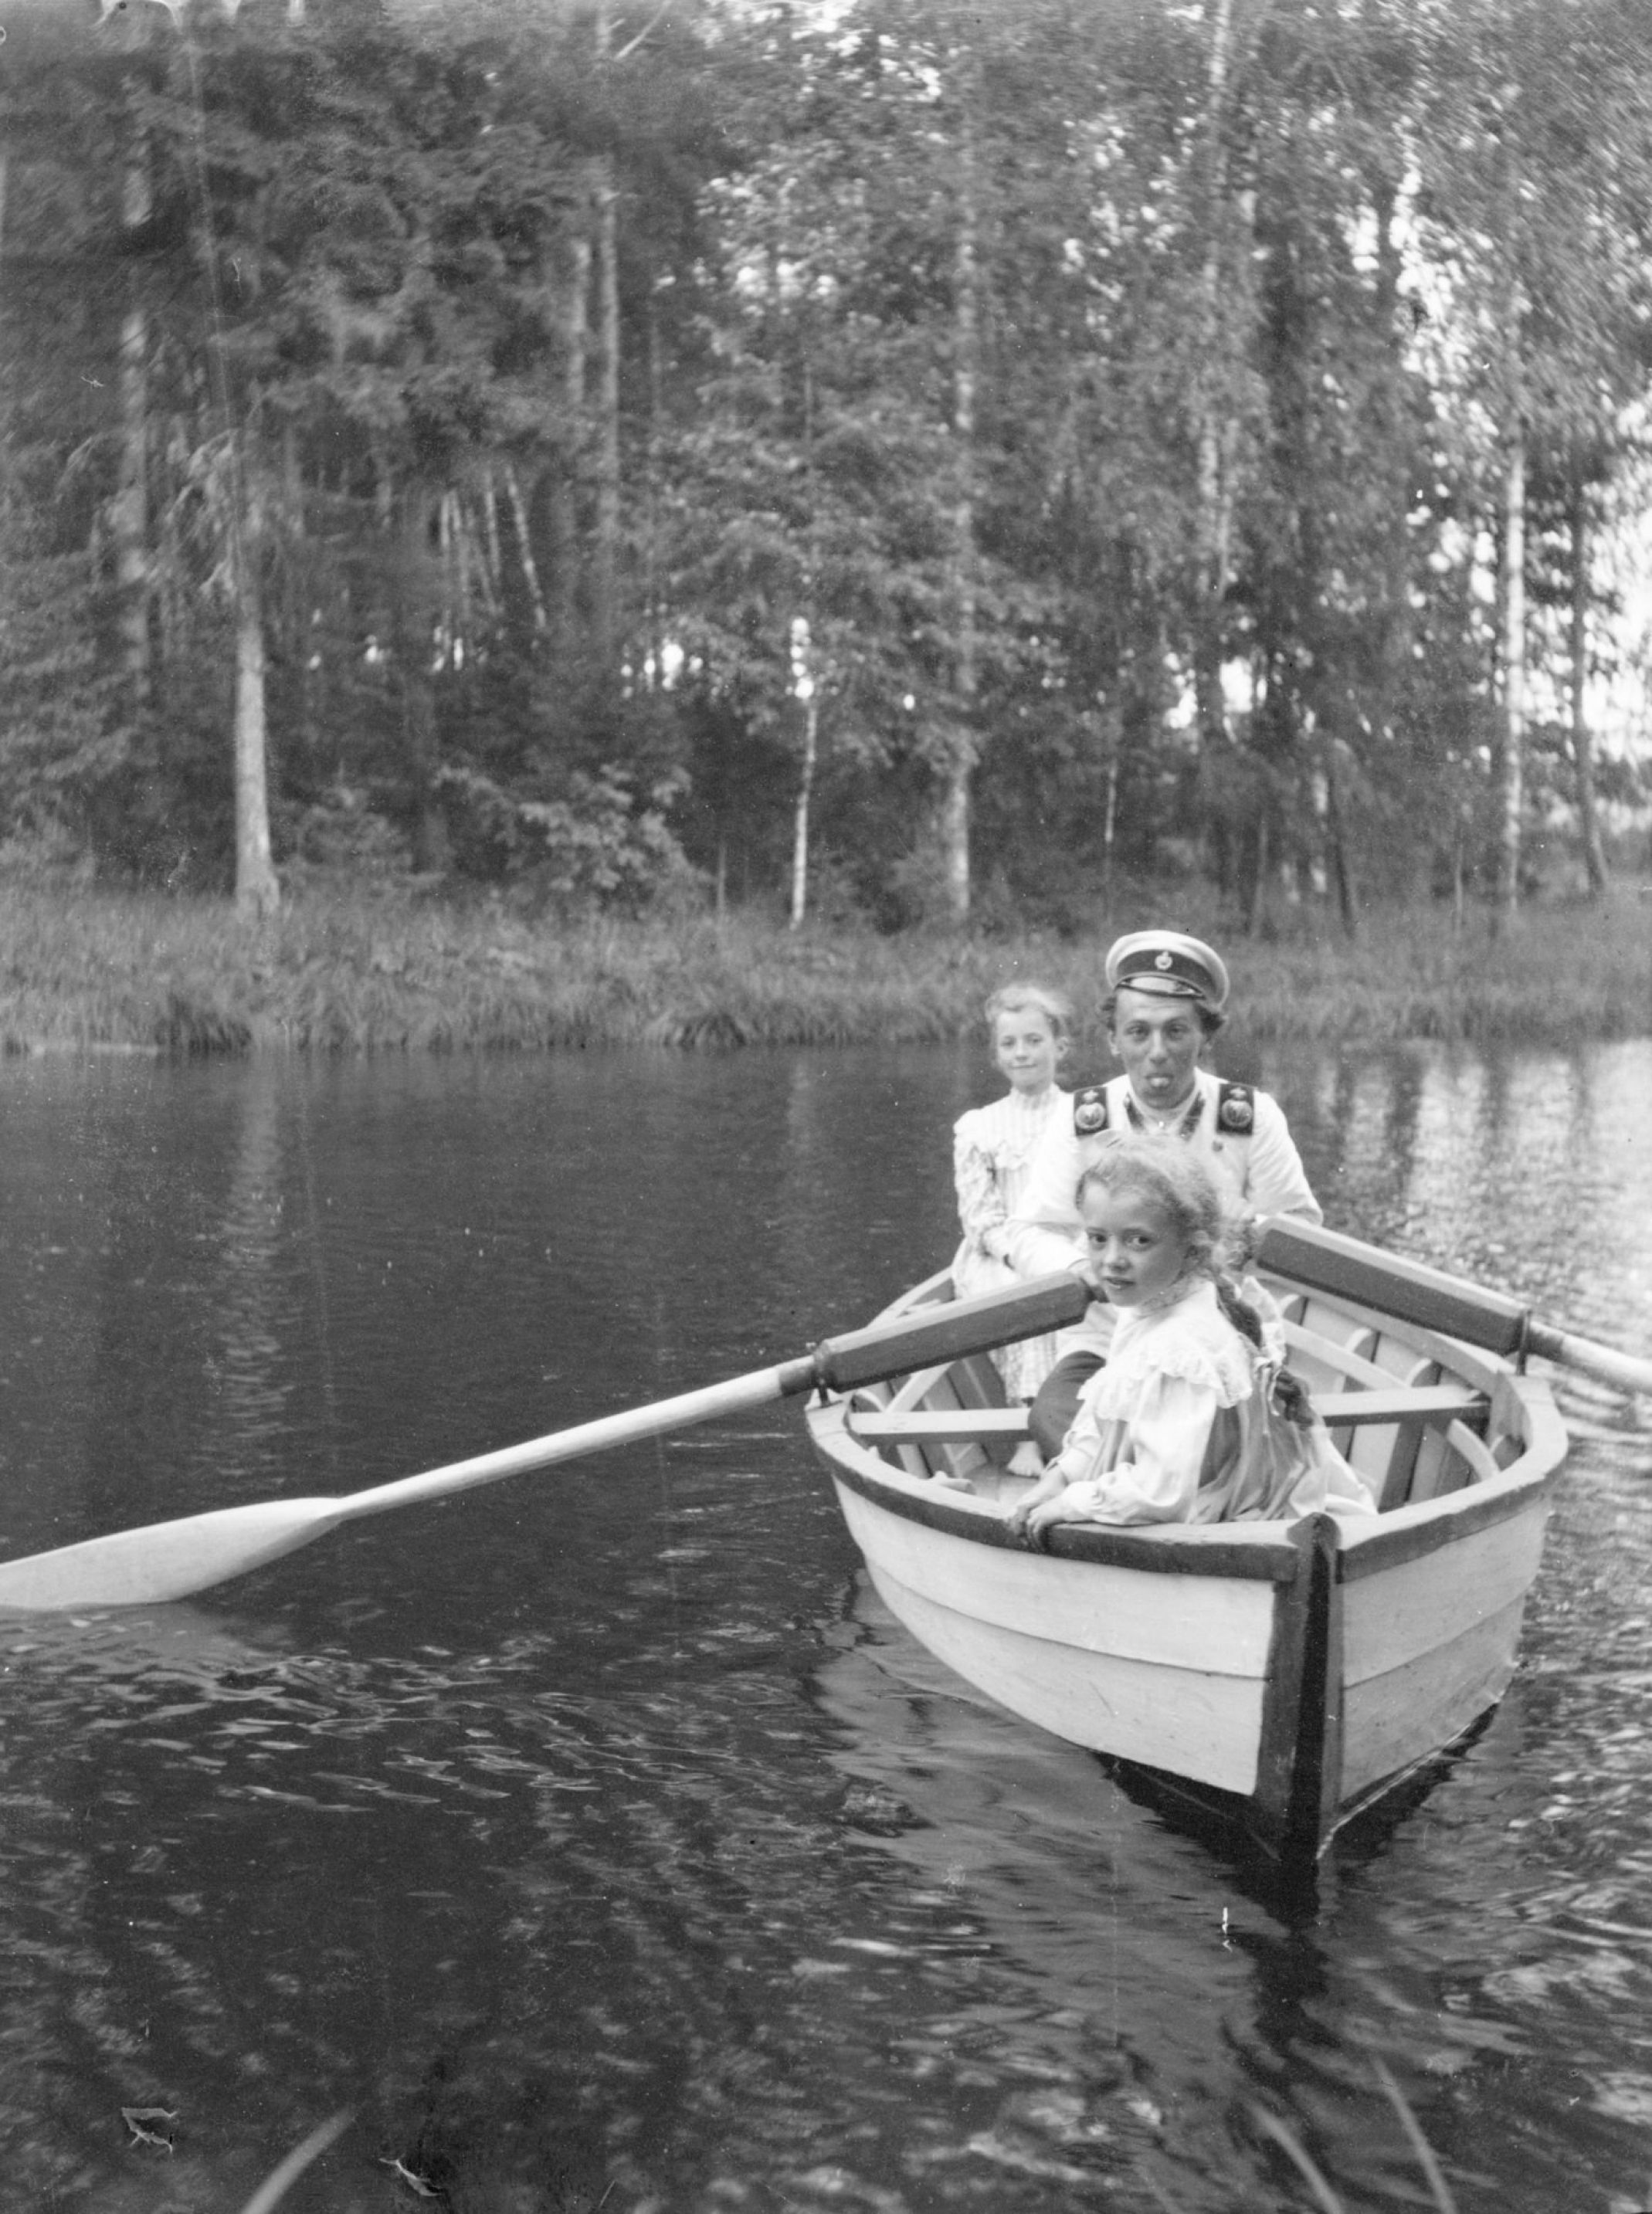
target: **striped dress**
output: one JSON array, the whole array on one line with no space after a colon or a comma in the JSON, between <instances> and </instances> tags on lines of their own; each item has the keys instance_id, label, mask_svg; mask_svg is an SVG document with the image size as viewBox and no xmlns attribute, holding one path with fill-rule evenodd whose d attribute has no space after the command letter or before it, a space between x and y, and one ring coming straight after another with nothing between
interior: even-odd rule
<instances>
[{"instance_id":1,"label":"striped dress","mask_svg":"<svg viewBox=\"0 0 1652 2214\"><path fill-rule=\"evenodd\" d=\"M988 1105L965 1112L954 1126L954 1172L963 1238L951 1268L958 1294L967 1298L1011 1286L1019 1281L1007 1259L1006 1225L1021 1196L1031 1159L1046 1132L1070 1112L1071 1095L1052 1085L1035 1095L1013 1090ZM1010 1402L1031 1399L1053 1363L1055 1339L1048 1336L1006 1347L993 1355Z\"/></svg>"}]
</instances>

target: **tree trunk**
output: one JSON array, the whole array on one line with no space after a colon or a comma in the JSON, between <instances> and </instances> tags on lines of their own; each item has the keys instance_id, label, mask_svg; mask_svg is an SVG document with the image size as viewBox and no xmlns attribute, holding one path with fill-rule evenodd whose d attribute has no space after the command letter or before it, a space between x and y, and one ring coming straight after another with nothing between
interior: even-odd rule
<instances>
[{"instance_id":1,"label":"tree trunk","mask_svg":"<svg viewBox=\"0 0 1652 2214\"><path fill-rule=\"evenodd\" d=\"M1350 942L1359 935L1358 905L1348 849L1336 759L1335 737L1327 738L1324 754L1326 799L1326 834L1330 861L1343 929Z\"/></svg>"},{"instance_id":2,"label":"tree trunk","mask_svg":"<svg viewBox=\"0 0 1652 2214\"><path fill-rule=\"evenodd\" d=\"M555 464L549 487L548 515L551 563L550 617L553 649L565 669L578 652L578 490L584 419L589 331L588 301L591 252L590 240L580 235L570 243L570 265L563 299L563 401L566 427L562 454Z\"/></svg>"},{"instance_id":3,"label":"tree trunk","mask_svg":"<svg viewBox=\"0 0 1652 2214\"><path fill-rule=\"evenodd\" d=\"M402 487L396 651L411 803L413 865L421 874L444 868L447 857L445 829L436 802L437 739L434 662L439 579L430 542L433 497L429 486L416 480Z\"/></svg>"},{"instance_id":4,"label":"tree trunk","mask_svg":"<svg viewBox=\"0 0 1652 2214\"><path fill-rule=\"evenodd\" d=\"M804 583L804 616L793 625L791 654L792 689L804 702L804 745L793 822L790 926L794 931L801 927L806 908L811 803L818 756L819 679L813 663L817 538L817 487L814 463L815 417L812 358L805 331L802 364L804 411L803 444L808 522Z\"/></svg>"},{"instance_id":5,"label":"tree trunk","mask_svg":"<svg viewBox=\"0 0 1652 2214\"><path fill-rule=\"evenodd\" d=\"M966 79L960 86L959 199L955 265L953 398L957 489L954 521L955 720L945 770L939 824L947 914L954 924L966 923L970 914L971 783L976 749L976 426L979 356L978 210L972 87Z\"/></svg>"},{"instance_id":6,"label":"tree trunk","mask_svg":"<svg viewBox=\"0 0 1652 2214\"><path fill-rule=\"evenodd\" d=\"M1515 143L1513 80L1500 96L1502 246L1507 287L1501 337L1502 358L1497 365L1505 449L1501 602L1503 627L1503 729L1498 768L1496 872L1490 927L1494 936L1515 913L1519 901L1524 794L1526 640L1525 553L1526 453L1523 361L1523 294L1520 248L1520 163Z\"/></svg>"},{"instance_id":7,"label":"tree trunk","mask_svg":"<svg viewBox=\"0 0 1652 2214\"><path fill-rule=\"evenodd\" d=\"M1525 441L1523 426L1517 417L1510 427L1504 483L1503 580L1503 731L1499 768L1497 874L1493 930L1514 914L1519 896L1524 792L1525 715Z\"/></svg>"},{"instance_id":8,"label":"tree trunk","mask_svg":"<svg viewBox=\"0 0 1652 2214\"><path fill-rule=\"evenodd\" d=\"M315 633L319 592L307 559L287 564L287 585L279 620L294 665L295 682L293 713L296 749L305 761L314 761L317 744L317 713L321 693ZM281 445L284 505L293 528L302 536L305 513L303 470L297 426L289 423L283 430Z\"/></svg>"},{"instance_id":9,"label":"tree trunk","mask_svg":"<svg viewBox=\"0 0 1652 2214\"><path fill-rule=\"evenodd\" d=\"M794 814L790 914L790 927L795 931L803 926L806 908L811 803L818 751L818 694L811 682L805 702L805 738L801 769Z\"/></svg>"},{"instance_id":10,"label":"tree trunk","mask_svg":"<svg viewBox=\"0 0 1652 2214\"><path fill-rule=\"evenodd\" d=\"M1453 933L1460 937L1465 924L1465 896L1466 825L1459 815L1455 829L1453 848Z\"/></svg>"},{"instance_id":11,"label":"tree trunk","mask_svg":"<svg viewBox=\"0 0 1652 2214\"><path fill-rule=\"evenodd\" d=\"M1263 930L1267 919L1269 882L1272 865L1269 830L1270 813L1264 798L1255 817L1254 853L1254 872L1247 908L1245 929L1246 935L1255 937Z\"/></svg>"},{"instance_id":12,"label":"tree trunk","mask_svg":"<svg viewBox=\"0 0 1652 2214\"><path fill-rule=\"evenodd\" d=\"M1574 465L1571 492L1570 720L1582 849L1591 898L1599 899L1606 893L1608 880L1596 809L1592 737L1587 711L1588 644L1587 621L1589 590L1589 538L1587 490L1581 465Z\"/></svg>"},{"instance_id":13,"label":"tree trunk","mask_svg":"<svg viewBox=\"0 0 1652 2214\"><path fill-rule=\"evenodd\" d=\"M617 690L617 594L621 478L619 408L620 336L617 264L617 195L613 155L605 152L597 159L595 198L598 352L595 539L592 560L593 627L600 684L609 691ZM599 60L606 70L610 52L610 29L607 0L597 0L596 30Z\"/></svg>"},{"instance_id":14,"label":"tree trunk","mask_svg":"<svg viewBox=\"0 0 1652 2214\"><path fill-rule=\"evenodd\" d=\"M620 502L619 374L620 344L617 281L617 201L610 158L603 156L596 196L597 222L596 254L598 327L597 417L596 454L596 505L592 568L592 630L601 683L611 689L618 683L615 661L618 635L617 594Z\"/></svg>"},{"instance_id":15,"label":"tree trunk","mask_svg":"<svg viewBox=\"0 0 1652 2214\"><path fill-rule=\"evenodd\" d=\"M1384 596L1375 664L1376 686L1367 710L1369 725L1380 741L1391 731L1401 689L1410 660L1415 623L1410 590L1410 497L1411 440L1404 429L1404 382L1399 281L1403 262L1395 234L1397 192L1385 176L1372 186L1377 229L1375 319L1380 361L1375 393L1375 450L1386 458L1388 471L1382 520Z\"/></svg>"},{"instance_id":16,"label":"tree trunk","mask_svg":"<svg viewBox=\"0 0 1652 2214\"><path fill-rule=\"evenodd\" d=\"M541 587L532 543L529 511L513 466L506 462L504 474L517 544L518 560L532 611L534 629L536 633L547 631L549 619Z\"/></svg>"},{"instance_id":17,"label":"tree trunk","mask_svg":"<svg viewBox=\"0 0 1652 2214\"><path fill-rule=\"evenodd\" d=\"M240 513L235 541L236 660L234 721L236 853L235 900L238 914L261 920L276 913L279 904L279 887L272 857L267 796L266 649L261 571L261 517L256 489L238 484Z\"/></svg>"},{"instance_id":18,"label":"tree trunk","mask_svg":"<svg viewBox=\"0 0 1652 2214\"><path fill-rule=\"evenodd\" d=\"M501 541L499 524L497 490L491 462L484 466L480 480L480 492L487 560L495 604L502 602L505 590Z\"/></svg>"},{"instance_id":19,"label":"tree trunk","mask_svg":"<svg viewBox=\"0 0 1652 2214\"><path fill-rule=\"evenodd\" d=\"M643 595L646 646L646 675L648 689L661 690L664 676L665 621L660 556L661 472L664 417L663 378L657 301L651 289L647 321L647 354L649 401L646 467Z\"/></svg>"},{"instance_id":20,"label":"tree trunk","mask_svg":"<svg viewBox=\"0 0 1652 2214\"><path fill-rule=\"evenodd\" d=\"M1104 917L1110 917L1111 911L1119 776L1119 738L1115 733L1109 755L1106 774L1103 833L1102 889L1102 909Z\"/></svg>"},{"instance_id":21,"label":"tree trunk","mask_svg":"<svg viewBox=\"0 0 1652 2214\"><path fill-rule=\"evenodd\" d=\"M1196 706L1202 745L1213 745L1228 736L1221 679L1223 615L1228 555L1227 513L1230 498L1224 466L1223 408L1227 402L1221 277L1227 220L1227 172L1224 125L1232 0L1216 0L1212 27L1205 121L1207 243L1202 278L1202 344L1196 370L1197 566L1194 663Z\"/></svg>"},{"instance_id":22,"label":"tree trunk","mask_svg":"<svg viewBox=\"0 0 1652 2214\"><path fill-rule=\"evenodd\" d=\"M134 262L126 274L126 297L119 328L117 367L119 431L115 485L109 511L117 591L117 633L128 718L135 719L150 706L153 693L150 632L150 591L148 468L148 365L150 327L141 272ZM122 178L122 227L128 234L150 220L152 207L148 138L136 114L132 115Z\"/></svg>"},{"instance_id":23,"label":"tree trunk","mask_svg":"<svg viewBox=\"0 0 1652 2214\"><path fill-rule=\"evenodd\" d=\"M620 345L617 275L617 195L612 180L611 165L605 161L603 179L598 189L597 255L599 328L598 421L594 574L596 641L602 680L611 688L618 681L615 660L618 639L617 581L620 510L619 362Z\"/></svg>"},{"instance_id":24,"label":"tree trunk","mask_svg":"<svg viewBox=\"0 0 1652 2214\"><path fill-rule=\"evenodd\" d=\"M10 387L14 372L4 343L9 304L0 284L0 547L10 547L11 466L11 422ZM0 270L3 270L6 203L10 156L3 139L0 138ZM3 110L0 110L0 131L3 131L5 120Z\"/></svg>"}]
</instances>

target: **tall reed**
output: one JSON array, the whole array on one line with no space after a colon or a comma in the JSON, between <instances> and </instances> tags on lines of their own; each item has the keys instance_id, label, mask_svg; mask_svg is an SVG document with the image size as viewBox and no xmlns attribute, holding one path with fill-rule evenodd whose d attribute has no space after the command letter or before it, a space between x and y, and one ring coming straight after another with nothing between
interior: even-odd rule
<instances>
[{"instance_id":1,"label":"tall reed","mask_svg":"<svg viewBox=\"0 0 1652 2214\"><path fill-rule=\"evenodd\" d=\"M269 922L243 922L222 902L0 886L0 1037L9 1050L125 1049L187 1055L292 1048L323 1051L527 1049L622 1044L704 1049L759 1044L932 1042L976 1035L987 994L1010 978L1036 978L1068 991L1094 1031L1106 944L1114 932L1164 920L1215 940L1230 961L1237 1022L1248 1037L1378 1043L1412 1037L1545 1041L1652 1032L1652 915L1625 896L1600 909L1534 909L1495 939L1481 921L1457 934L1435 909L1374 914L1352 945L1310 913L1274 941L1245 940L1185 900L1120 911L1092 939L1006 939L929 931L887 939L868 932L787 931L762 914L569 923L522 918L500 906L351 892L306 894Z\"/></svg>"}]
</instances>

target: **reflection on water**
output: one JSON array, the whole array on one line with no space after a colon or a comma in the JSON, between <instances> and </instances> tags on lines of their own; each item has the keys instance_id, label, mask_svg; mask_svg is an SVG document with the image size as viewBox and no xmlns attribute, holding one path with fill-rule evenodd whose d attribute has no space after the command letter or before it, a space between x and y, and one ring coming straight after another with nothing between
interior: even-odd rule
<instances>
[{"instance_id":1,"label":"reflection on water","mask_svg":"<svg viewBox=\"0 0 1652 2214\"><path fill-rule=\"evenodd\" d=\"M350 2105L356 2123L283 2202L297 2214L415 2203L385 2162L400 2159L463 2214L719 2214L736 2209L1230 2209L1305 2203L1255 2113L1285 2116L1351 2203L1419 2203L1421 2176L1371 2063L1386 2060L1455 2180L1461 2205L1652 2205L1652 1868L1648 1416L1600 1387L1562 1384L1581 1427L1510 1698L1413 1809L1340 1845L1312 1891L1286 1891L1123 1789L1098 1763L991 1709L915 1648L870 1595L790 1411L664 1440L355 1527L190 1606L1 1624L0 2205L226 2214L324 2114ZM356 1488L780 1359L861 1318L950 1247L949 1121L990 1082L966 1055L916 1052L226 1068L5 1067L4 1541L11 1552L239 1500ZM1348 1065L1284 1057L1251 1069L1285 1101L1331 1219L1523 1293L1545 1317L1645 1349L1652 1049L1631 1045L1492 1063L1423 1053ZM131 2140L123 2105L176 2112L174 2155Z\"/></svg>"},{"instance_id":2,"label":"reflection on water","mask_svg":"<svg viewBox=\"0 0 1652 2214\"><path fill-rule=\"evenodd\" d=\"M1652 1049L1637 1040L1577 1053L1533 1055L1496 1061L1423 1049L1338 1069L1325 1061L1288 1061L1270 1072L1300 1135L1330 1220L1522 1297L1541 1318L1640 1349L1652 1338L1652 1122L1646 1107Z\"/></svg>"}]
</instances>

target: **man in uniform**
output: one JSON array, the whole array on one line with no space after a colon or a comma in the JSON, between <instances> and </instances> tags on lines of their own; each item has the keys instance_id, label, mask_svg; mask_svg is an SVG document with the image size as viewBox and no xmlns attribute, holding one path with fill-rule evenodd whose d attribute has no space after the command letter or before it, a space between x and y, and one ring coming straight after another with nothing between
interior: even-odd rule
<instances>
[{"instance_id":1,"label":"man in uniform","mask_svg":"<svg viewBox=\"0 0 1652 2214\"><path fill-rule=\"evenodd\" d=\"M1084 1251L1075 1196L1079 1177L1111 1141L1141 1132L1172 1132L1203 1155L1237 1212L1254 1215L1294 1214L1316 1224L1323 1220L1280 1107L1270 1096L1245 1085L1221 1080L1198 1065L1205 1047L1223 1026L1230 983L1222 961L1207 944L1179 933L1147 930L1118 939L1105 959L1108 994L1102 1008L1111 1049L1124 1067L1122 1075L1074 1094L1071 1115L1049 1131L1034 1157L1019 1207L1006 1226L1009 1258L1020 1276L1033 1277L1083 1263ZM1046 1456L1057 1451L1074 1417L1081 1385L1104 1359L1113 1321L1105 1303L1096 1303L1082 1323L1058 1339L1060 1358L1034 1402L1030 1420L1033 1436Z\"/></svg>"}]
</instances>

